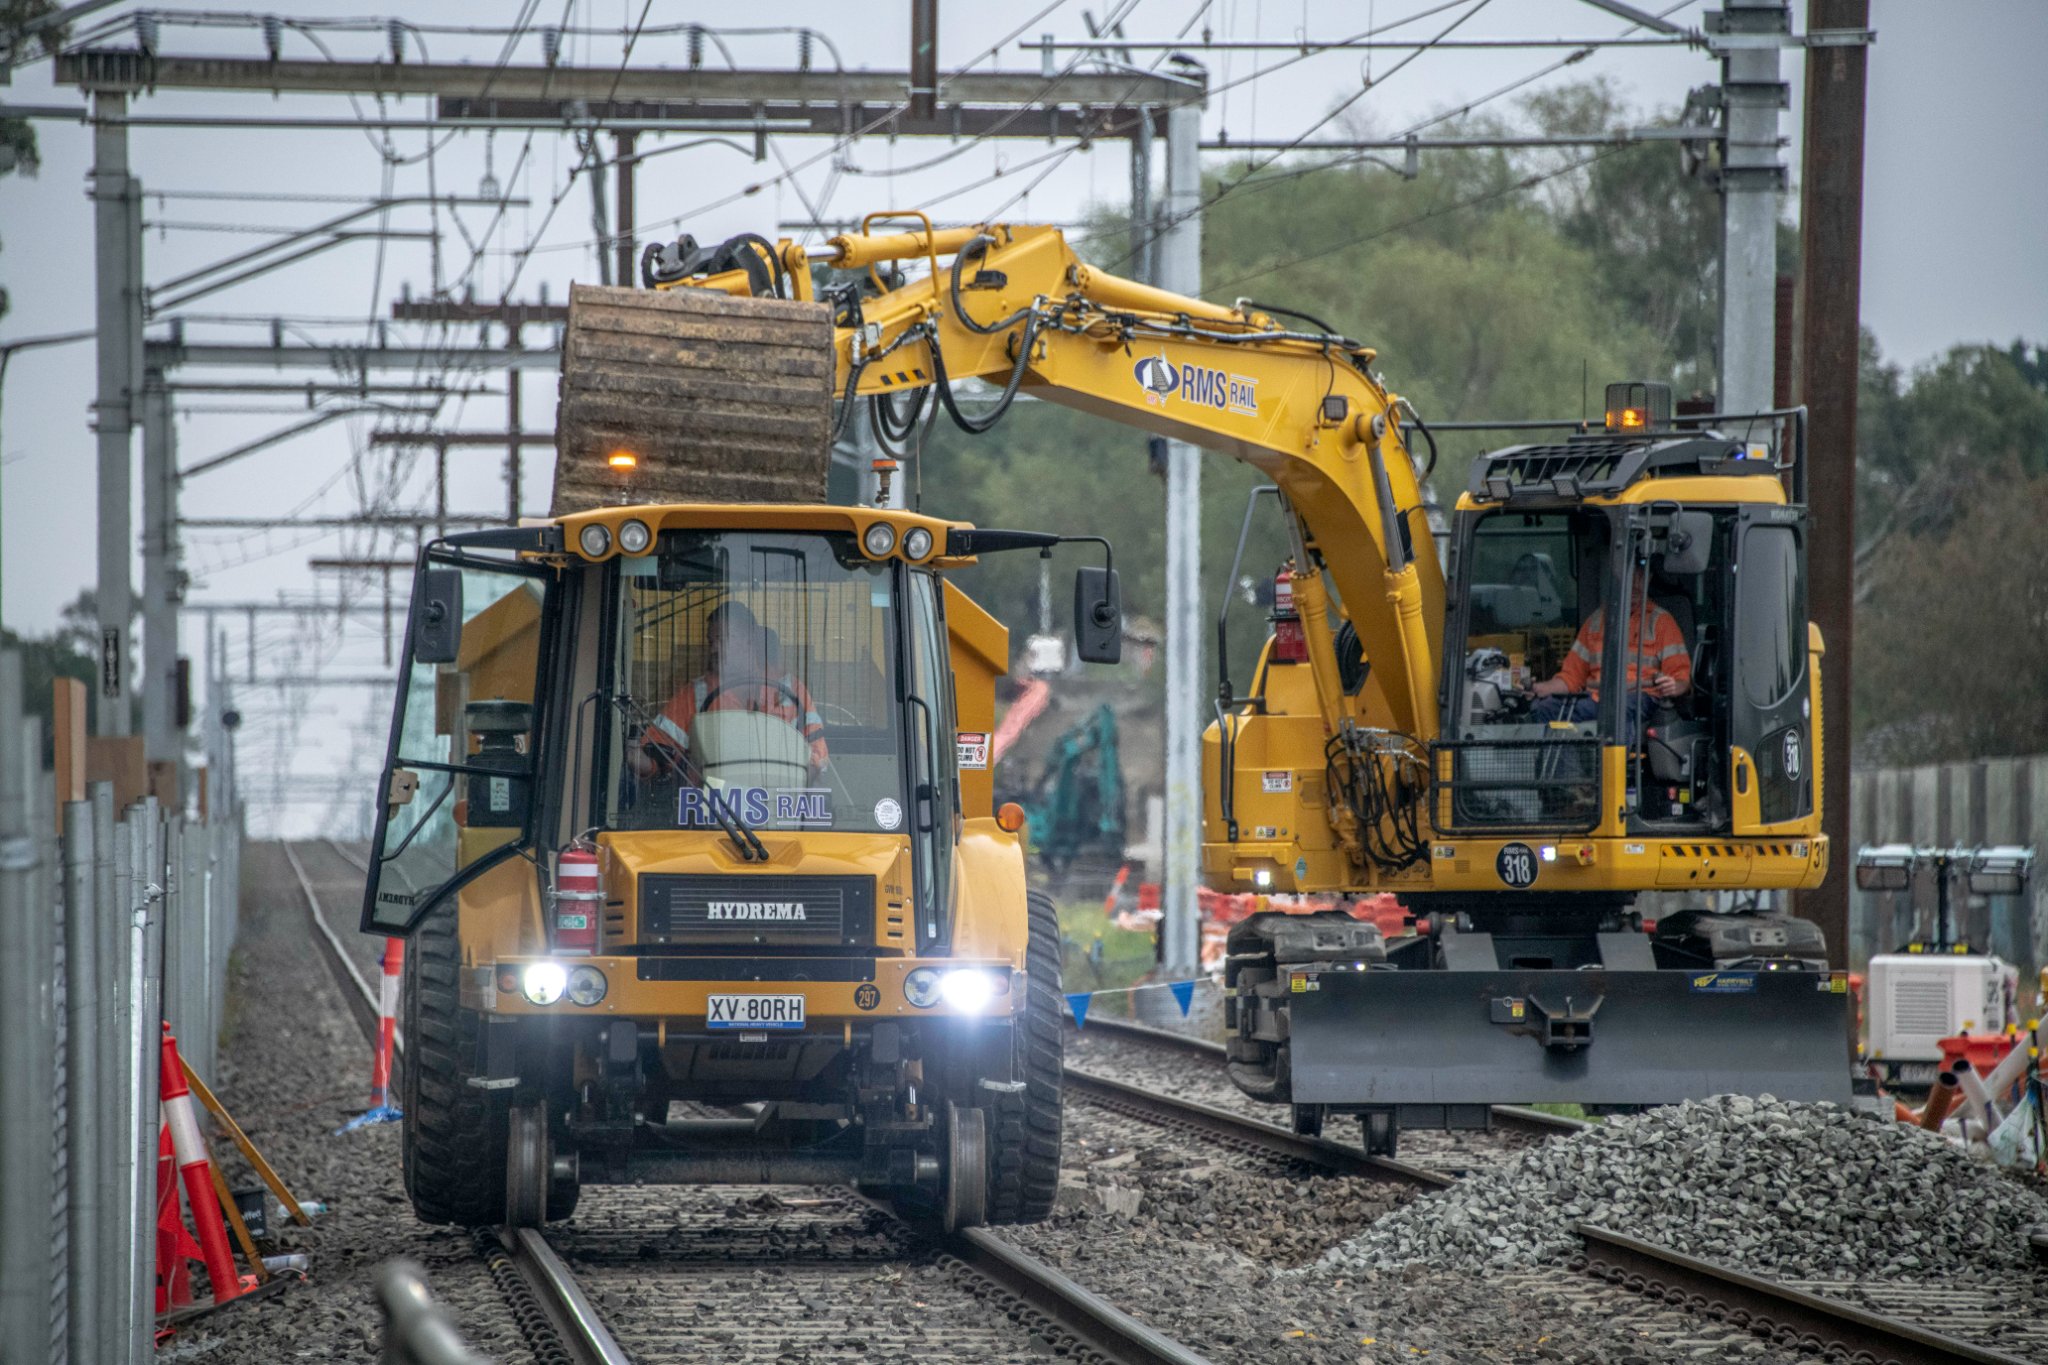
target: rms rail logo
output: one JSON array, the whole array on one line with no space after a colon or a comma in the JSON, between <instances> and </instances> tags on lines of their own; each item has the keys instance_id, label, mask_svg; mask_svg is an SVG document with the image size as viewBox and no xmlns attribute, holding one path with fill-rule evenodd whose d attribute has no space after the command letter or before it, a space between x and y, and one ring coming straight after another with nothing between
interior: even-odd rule
<instances>
[{"instance_id":1,"label":"rms rail logo","mask_svg":"<svg viewBox=\"0 0 2048 1365\"><path fill-rule=\"evenodd\" d=\"M1176 365L1160 353L1137 360L1133 368L1134 377L1150 405L1164 407L1171 398L1214 410L1257 416L1257 379L1200 365Z\"/></svg>"}]
</instances>

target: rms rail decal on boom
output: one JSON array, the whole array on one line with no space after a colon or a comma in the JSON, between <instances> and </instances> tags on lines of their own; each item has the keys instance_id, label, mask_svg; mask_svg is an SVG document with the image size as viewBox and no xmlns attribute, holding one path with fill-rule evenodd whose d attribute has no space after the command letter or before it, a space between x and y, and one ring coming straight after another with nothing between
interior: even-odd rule
<instances>
[{"instance_id":1,"label":"rms rail decal on boom","mask_svg":"<svg viewBox=\"0 0 2048 1365\"><path fill-rule=\"evenodd\" d=\"M1257 416L1257 378L1199 365L1176 365L1161 354L1137 360L1133 369L1134 379L1146 394L1148 404L1163 407L1171 396L1204 408Z\"/></svg>"}]
</instances>

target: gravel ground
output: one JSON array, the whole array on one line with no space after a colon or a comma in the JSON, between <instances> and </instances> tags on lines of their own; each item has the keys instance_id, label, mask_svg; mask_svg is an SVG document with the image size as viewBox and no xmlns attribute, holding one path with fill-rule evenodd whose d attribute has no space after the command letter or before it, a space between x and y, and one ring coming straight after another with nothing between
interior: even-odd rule
<instances>
[{"instance_id":1,"label":"gravel ground","mask_svg":"<svg viewBox=\"0 0 2048 1365\"><path fill-rule=\"evenodd\" d=\"M304 898L279 847L252 842L245 853L241 936L230 969L230 1006L222 1050L221 1099L298 1199L332 1205L308 1230L289 1228L280 1235L281 1250L303 1252L312 1258L307 1280L272 1299L228 1309L188 1325L159 1349L163 1359L235 1362L369 1362L378 1359L380 1322L370 1289L370 1270L390 1257L406 1256L424 1266L430 1286L468 1340L503 1365L525 1365L531 1357L465 1232L415 1223L402 1189L397 1125L381 1125L336 1138L334 1130L366 1105L370 1054L324 962L311 944ZM213 1146L235 1188L258 1183L225 1140Z\"/></svg>"},{"instance_id":2,"label":"gravel ground","mask_svg":"<svg viewBox=\"0 0 2048 1365\"><path fill-rule=\"evenodd\" d=\"M1376 1224L1327 1258L1331 1274L1417 1263L1465 1272L1560 1262L1577 1250L1570 1223L1584 1220L1771 1275L1922 1279L1950 1275L1969 1279L2027 1273L2022 1229L2048 1219L2048 1200L1918 1128L1869 1120L1839 1107L1724 1096L1661 1109L1551 1141L1496 1170Z\"/></svg>"},{"instance_id":3,"label":"gravel ground","mask_svg":"<svg viewBox=\"0 0 2048 1365\"><path fill-rule=\"evenodd\" d=\"M1071 1069L1117 1079L1162 1094L1191 1100L1282 1127L1291 1123L1288 1107L1252 1099L1228 1079L1221 1062L1104 1030L1083 1029L1066 1035L1066 1065ZM1521 1130L1499 1129L1488 1132L1403 1131L1399 1153L1400 1159L1454 1174L1491 1169L1506 1164L1542 1137ZM1355 1120L1340 1117L1329 1124L1325 1137L1359 1146L1362 1137Z\"/></svg>"},{"instance_id":4,"label":"gravel ground","mask_svg":"<svg viewBox=\"0 0 2048 1365\"><path fill-rule=\"evenodd\" d=\"M357 931L363 894L363 872L326 840L295 842L293 848L321 904L327 924L339 938L349 958L373 989L379 981L384 938ZM280 855L279 862L286 876L288 889L297 895L299 885ZM367 845L349 844L341 846L359 857L367 853Z\"/></svg>"},{"instance_id":5,"label":"gravel ground","mask_svg":"<svg viewBox=\"0 0 2048 1365\"><path fill-rule=\"evenodd\" d=\"M1784 1360L1742 1333L1578 1276L1524 1273L1510 1283L1478 1284L1465 1275L1412 1267L1404 1271L1325 1275L1288 1273L1383 1217L1407 1217L1430 1201L1406 1187L1326 1174L1219 1148L1199 1137L1106 1110L1079 1098L1068 1105L1061 1196L1052 1221L1001 1234L1213 1360L1330 1362L1443 1360L1484 1362L1571 1361L1607 1365L1654 1365L1703 1359ZM1274 1108L1250 1101L1202 1059L1086 1031L1067 1040L1069 1065L1270 1118Z\"/></svg>"}]
</instances>

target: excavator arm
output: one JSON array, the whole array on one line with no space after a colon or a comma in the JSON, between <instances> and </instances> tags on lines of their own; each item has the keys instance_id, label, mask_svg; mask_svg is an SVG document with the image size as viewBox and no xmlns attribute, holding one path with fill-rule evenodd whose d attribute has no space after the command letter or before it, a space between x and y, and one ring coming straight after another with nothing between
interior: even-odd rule
<instances>
[{"instance_id":1,"label":"excavator arm","mask_svg":"<svg viewBox=\"0 0 2048 1365\"><path fill-rule=\"evenodd\" d=\"M881 400L883 421L906 431L935 400L966 430L985 431L1020 392L1223 453L1256 467L1276 482L1291 511L1299 571L1294 583L1324 725L1333 734L1346 722L1399 732L1427 744L1437 730L1436 683L1442 651L1443 583L1403 425L1414 416L1371 372L1374 352L1308 318L1244 301L1229 307L1171 293L1087 266L1056 227L1000 225L934 230L923 214L874 214L854 233L812 247L745 236L706 252L687 242L649 250L642 269L645 282L833 302L836 379L844 422L855 398ZM1340 685L1335 642L1338 615L1350 618L1373 668L1363 694L1350 698ZM972 413L957 401L951 385L971 376L997 385L1002 393L993 410ZM825 285L813 272L818 265L865 273L868 284ZM872 231L885 221L917 220L913 231Z\"/></svg>"}]
</instances>

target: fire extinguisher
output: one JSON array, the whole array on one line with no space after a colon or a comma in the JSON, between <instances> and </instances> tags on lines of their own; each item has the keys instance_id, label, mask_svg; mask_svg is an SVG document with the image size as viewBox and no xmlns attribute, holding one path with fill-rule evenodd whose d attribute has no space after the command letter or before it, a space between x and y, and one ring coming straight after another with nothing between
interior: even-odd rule
<instances>
[{"instance_id":1,"label":"fire extinguisher","mask_svg":"<svg viewBox=\"0 0 2048 1365\"><path fill-rule=\"evenodd\" d=\"M598 930L605 901L598 853L587 841L578 839L560 852L557 861L553 900L553 950L558 953L592 954L597 948Z\"/></svg>"},{"instance_id":2,"label":"fire extinguisher","mask_svg":"<svg viewBox=\"0 0 2048 1365\"><path fill-rule=\"evenodd\" d=\"M1274 607L1272 617L1274 635L1271 659L1275 662L1300 663L1307 659L1306 639L1294 603L1294 580L1296 573L1294 561L1290 559L1279 568L1274 579Z\"/></svg>"}]
</instances>

